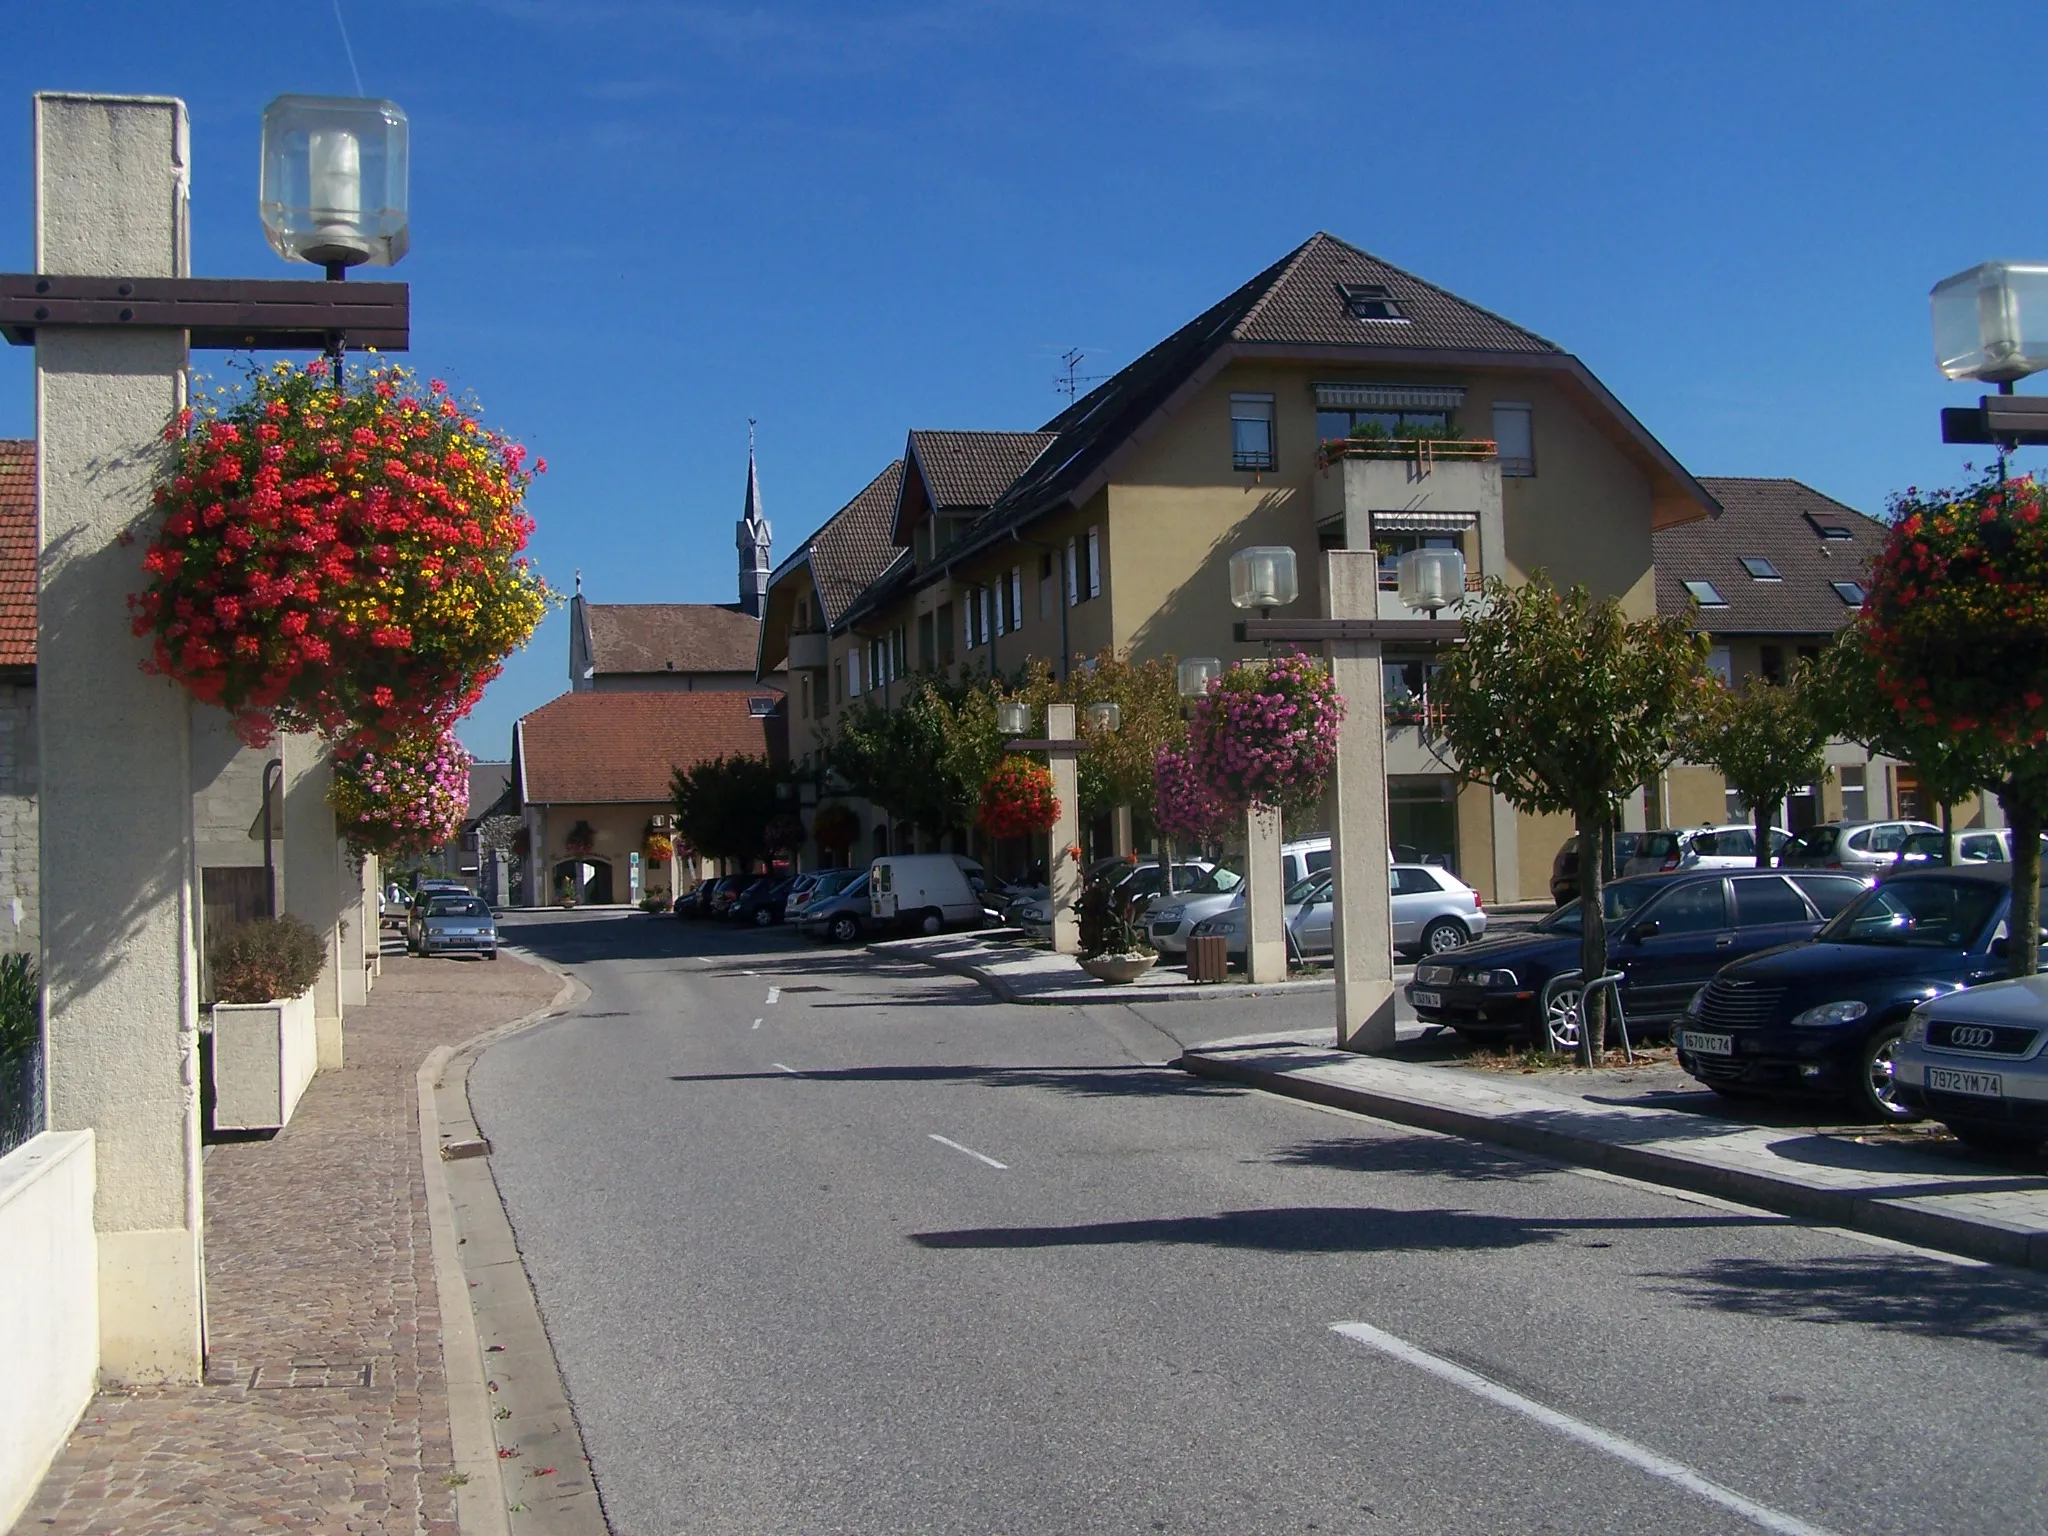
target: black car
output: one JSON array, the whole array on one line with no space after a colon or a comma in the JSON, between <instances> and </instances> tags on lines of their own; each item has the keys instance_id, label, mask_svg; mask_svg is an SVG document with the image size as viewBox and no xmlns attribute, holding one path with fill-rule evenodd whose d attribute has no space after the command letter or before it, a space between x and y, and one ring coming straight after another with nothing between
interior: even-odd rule
<instances>
[{"instance_id":1,"label":"black car","mask_svg":"<svg viewBox=\"0 0 2048 1536\"><path fill-rule=\"evenodd\" d=\"M728 908L727 917L765 927L782 921L786 902L794 883L794 877L777 879L769 877L754 883Z\"/></svg>"},{"instance_id":2,"label":"black car","mask_svg":"<svg viewBox=\"0 0 2048 1536\"><path fill-rule=\"evenodd\" d=\"M1914 1118L1893 1090L1893 1048L1915 1006L1941 994L2007 975L2004 924L2010 901L2010 865L1979 864L1899 870L1836 915L1810 942L1756 955L1726 967L1700 994L1677 1030L1678 1060L1687 1071L1718 1093L1736 1097L1775 1094L1849 1096L1881 1121Z\"/></svg>"},{"instance_id":3,"label":"black car","mask_svg":"<svg viewBox=\"0 0 2048 1536\"><path fill-rule=\"evenodd\" d=\"M1579 891L1578 839L1575 833L1562 845L1554 859L1549 885L1553 902L1559 905L1578 899ZM1641 834L1630 832L1617 832L1613 834L1615 870L1623 868L1634 854ZM1397 862L1410 862L1400 858L1397 851Z\"/></svg>"},{"instance_id":4,"label":"black car","mask_svg":"<svg viewBox=\"0 0 2048 1536\"><path fill-rule=\"evenodd\" d=\"M1624 878L1604 888L1609 967L1626 975L1620 992L1632 1036L1661 1032L1677 1021L1693 997L1730 960L1808 937L1866 888L1868 881L1849 875L1710 870ZM1581 912L1576 900L1549 915L1530 932L1482 941L1418 965L1405 994L1423 1022L1447 1025L1471 1039L1543 1034L1560 1047L1576 1043L1578 987L1558 988L1547 1021L1539 1017L1545 985L1553 976L1580 968Z\"/></svg>"}]
</instances>

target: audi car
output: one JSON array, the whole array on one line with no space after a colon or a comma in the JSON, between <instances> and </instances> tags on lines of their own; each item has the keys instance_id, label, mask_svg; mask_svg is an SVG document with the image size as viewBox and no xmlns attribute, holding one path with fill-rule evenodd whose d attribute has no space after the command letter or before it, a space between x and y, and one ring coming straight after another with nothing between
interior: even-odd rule
<instances>
[{"instance_id":1,"label":"audi car","mask_svg":"<svg viewBox=\"0 0 2048 1536\"><path fill-rule=\"evenodd\" d=\"M2048 975L1992 983L1939 997L1914 1010L1894 1054L1894 1094L1909 1108L1943 1123L1968 1145L1991 1151L2035 1152L2048 1140Z\"/></svg>"}]
</instances>

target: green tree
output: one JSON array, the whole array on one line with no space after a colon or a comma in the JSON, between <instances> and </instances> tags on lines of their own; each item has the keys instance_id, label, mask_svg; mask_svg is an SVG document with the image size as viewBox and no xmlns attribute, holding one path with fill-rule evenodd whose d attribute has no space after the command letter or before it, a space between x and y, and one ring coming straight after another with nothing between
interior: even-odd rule
<instances>
[{"instance_id":1,"label":"green tree","mask_svg":"<svg viewBox=\"0 0 2048 1536\"><path fill-rule=\"evenodd\" d=\"M1719 770L1737 792L1754 819L1757 867L1769 867L1772 862L1771 831L1777 824L1784 801L1801 787L1818 782L1826 773L1825 748L1830 733L1804 663L1787 683L1775 684L1760 678L1749 679L1739 688L1731 688L1712 676L1699 684L1681 734L1681 754L1689 761Z\"/></svg>"},{"instance_id":2,"label":"green tree","mask_svg":"<svg viewBox=\"0 0 2048 1536\"><path fill-rule=\"evenodd\" d=\"M1489 579L1480 610L1466 619L1464 643L1450 650L1431 692L1444 708L1443 737L1462 775L1491 789L1521 811L1572 815L1577 828L1582 920L1581 968L1588 979L1605 973L1607 954L1601 845L1627 793L1662 770L1672 758L1688 701L1704 671L1707 640L1691 631L1688 615L1629 620L1614 599L1595 602L1583 586L1561 594L1540 571L1521 588ZM1597 994L1581 1007L1581 1058L1591 1065L1605 1048L1605 994Z\"/></svg>"},{"instance_id":3,"label":"green tree","mask_svg":"<svg viewBox=\"0 0 2048 1536\"><path fill-rule=\"evenodd\" d=\"M1120 806L1130 806L1141 824L1150 825L1155 809L1155 760L1161 748L1182 746L1187 738L1175 658L1167 656L1139 662L1106 647L1088 664L1074 668L1064 680L1051 686L1048 701L1076 704L1079 734L1090 744L1077 761L1077 784L1082 814L1089 817ZM1087 705L1114 701L1121 717L1117 730L1109 733L1095 731L1087 719Z\"/></svg>"},{"instance_id":4,"label":"green tree","mask_svg":"<svg viewBox=\"0 0 2048 1536\"><path fill-rule=\"evenodd\" d=\"M766 757L735 754L672 769L672 794L679 836L702 856L747 862L764 859L768 851L763 834L777 811L776 775Z\"/></svg>"},{"instance_id":5,"label":"green tree","mask_svg":"<svg viewBox=\"0 0 2048 1536\"><path fill-rule=\"evenodd\" d=\"M967 826L975 814L986 767L969 780L983 757L992 757L965 721L981 709L970 697L986 686L925 677L914 684L905 699L890 711L867 701L846 710L827 752L827 762L853 792L882 808L891 818L935 835ZM993 704L987 705L989 734L993 734Z\"/></svg>"}]
</instances>

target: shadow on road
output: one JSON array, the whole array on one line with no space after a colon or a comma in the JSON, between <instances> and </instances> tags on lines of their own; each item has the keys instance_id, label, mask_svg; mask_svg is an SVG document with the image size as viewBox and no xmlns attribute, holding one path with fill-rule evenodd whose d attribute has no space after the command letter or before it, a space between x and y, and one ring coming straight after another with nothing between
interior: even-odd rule
<instances>
[{"instance_id":1,"label":"shadow on road","mask_svg":"<svg viewBox=\"0 0 2048 1536\"><path fill-rule=\"evenodd\" d=\"M1266 1161L1286 1166L1311 1167L1362 1173L1403 1173L1473 1182L1493 1182L1526 1179L1555 1172L1550 1165L1481 1144L1436 1137L1390 1135L1383 1137L1345 1137L1305 1142L1274 1152Z\"/></svg>"},{"instance_id":2,"label":"shadow on road","mask_svg":"<svg viewBox=\"0 0 2048 1536\"><path fill-rule=\"evenodd\" d=\"M1282 1207L1183 1217L1039 1227L993 1227L909 1234L911 1241L930 1249L1021 1249L1084 1246L1172 1244L1273 1252L1334 1253L1500 1249L1555 1242L1583 1235L1632 1230L1692 1230L1783 1225L1782 1218L1736 1214L1617 1218L1545 1218L1504 1216L1448 1210L1407 1210L1366 1207Z\"/></svg>"},{"instance_id":3,"label":"shadow on road","mask_svg":"<svg viewBox=\"0 0 2048 1536\"><path fill-rule=\"evenodd\" d=\"M2048 1358L2048 1298L2038 1274L1998 1266L1968 1267L1903 1254L1894 1256L1844 1257L1788 1262L1741 1258L1722 1258L1685 1273L1649 1275L1645 1278L1691 1305L1746 1316L1827 1324L1855 1323L1906 1335L1986 1341L2030 1358Z\"/></svg>"},{"instance_id":4,"label":"shadow on road","mask_svg":"<svg viewBox=\"0 0 2048 1536\"><path fill-rule=\"evenodd\" d=\"M1195 1078L1168 1067L1128 1066L1038 1067L1000 1067L965 1065L882 1065L790 1072L671 1074L670 1081L689 1083L756 1081L851 1083L917 1083L960 1082L999 1087L1044 1089L1080 1097L1234 1097L1247 1095L1251 1090L1224 1082Z\"/></svg>"}]
</instances>

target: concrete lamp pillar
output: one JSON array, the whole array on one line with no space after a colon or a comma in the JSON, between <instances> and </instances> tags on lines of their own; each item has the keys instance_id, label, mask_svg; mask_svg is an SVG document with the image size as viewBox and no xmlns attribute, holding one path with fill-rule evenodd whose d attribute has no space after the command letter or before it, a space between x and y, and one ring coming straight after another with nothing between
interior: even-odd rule
<instances>
[{"instance_id":1,"label":"concrete lamp pillar","mask_svg":"<svg viewBox=\"0 0 2048 1536\"><path fill-rule=\"evenodd\" d=\"M1326 654L1336 689L1345 702L1345 719L1339 730L1336 770L1329 796L1333 881L1333 940L1336 974L1336 1030L1339 1049L1385 1051L1396 1043L1390 884L1382 868L1389 847L1381 645L1378 641L1326 641ZM1329 551L1323 590L1324 618L1369 618L1377 615L1379 559L1370 549Z\"/></svg>"},{"instance_id":2,"label":"concrete lamp pillar","mask_svg":"<svg viewBox=\"0 0 2048 1536\"><path fill-rule=\"evenodd\" d=\"M342 868L345 854L340 848L329 794L333 780L331 756L317 736L290 733L281 737L284 777L286 860L282 908L305 922L322 941L326 961L313 989L319 1068L325 1071L343 1066L342 981L343 954L338 932L343 902Z\"/></svg>"},{"instance_id":3,"label":"concrete lamp pillar","mask_svg":"<svg viewBox=\"0 0 2048 1536\"><path fill-rule=\"evenodd\" d=\"M1073 750L1049 752L1053 790L1058 807L1050 837L1051 844L1047 866L1055 953L1079 954L1080 944L1076 907L1081 891L1081 866L1069 850L1078 846L1080 837L1077 758ZM1047 709L1047 739L1058 743L1076 739L1075 707L1070 704L1050 704Z\"/></svg>"},{"instance_id":4,"label":"concrete lamp pillar","mask_svg":"<svg viewBox=\"0 0 2048 1536\"><path fill-rule=\"evenodd\" d=\"M126 599L143 585L141 542L124 542L147 518L151 472L163 426L185 399L189 339L183 329L50 326L36 331L39 538L38 675L41 901L51 1129L94 1132L101 1378L127 1384L197 1381L203 1348L203 1231L197 1077L198 970L195 944L194 833L188 699L176 686L141 673L145 646L130 633ZM188 118L178 100L41 93L35 97L36 271L46 274L187 277Z\"/></svg>"},{"instance_id":5,"label":"concrete lamp pillar","mask_svg":"<svg viewBox=\"0 0 2048 1536\"><path fill-rule=\"evenodd\" d=\"M1287 955L1284 878L1281 852L1282 818L1279 810L1250 807L1245 814L1247 856L1246 877L1247 977L1254 985L1287 980Z\"/></svg>"},{"instance_id":6,"label":"concrete lamp pillar","mask_svg":"<svg viewBox=\"0 0 2048 1536\"><path fill-rule=\"evenodd\" d=\"M368 1003L367 957L370 943L376 936L379 907L368 884L369 858L358 861L344 838L336 843L338 885L344 897L339 923L339 1002L342 1011Z\"/></svg>"}]
</instances>

